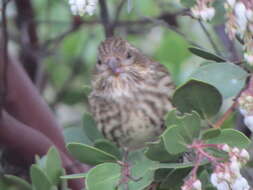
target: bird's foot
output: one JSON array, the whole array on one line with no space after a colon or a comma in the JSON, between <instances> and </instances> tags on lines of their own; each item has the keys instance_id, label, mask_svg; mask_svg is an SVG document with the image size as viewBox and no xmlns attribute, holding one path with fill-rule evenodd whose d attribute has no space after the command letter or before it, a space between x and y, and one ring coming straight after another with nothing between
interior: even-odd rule
<instances>
[{"instance_id":1,"label":"bird's foot","mask_svg":"<svg viewBox=\"0 0 253 190\"><path fill-rule=\"evenodd\" d=\"M129 190L128 182L131 180L132 181L137 182L143 178L139 177L137 178L131 175L131 167L129 163L127 162L118 161L118 164L122 167L121 174L121 179L116 187L117 189L120 185L124 185L125 189L124 187L125 190Z\"/></svg>"}]
</instances>

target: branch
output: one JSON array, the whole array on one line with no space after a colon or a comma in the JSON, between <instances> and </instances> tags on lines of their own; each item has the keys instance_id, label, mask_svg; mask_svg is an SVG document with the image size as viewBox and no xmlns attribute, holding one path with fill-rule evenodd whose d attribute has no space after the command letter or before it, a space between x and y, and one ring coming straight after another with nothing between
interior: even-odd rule
<instances>
[{"instance_id":1,"label":"branch","mask_svg":"<svg viewBox=\"0 0 253 190\"><path fill-rule=\"evenodd\" d=\"M0 119L2 116L2 111L5 101L7 93L7 74L9 58L8 57L8 40L9 38L8 33L6 13L7 5L9 1L10 0L3 0L2 3L2 15L1 13L2 21L2 33L3 41L1 44L4 46L0 49L2 49L2 62L5 64L2 64L0 72L1 79L0 86Z\"/></svg>"},{"instance_id":2,"label":"branch","mask_svg":"<svg viewBox=\"0 0 253 190\"><path fill-rule=\"evenodd\" d=\"M15 0L17 11L17 25L19 29L20 33L21 47L20 55L22 63L24 66L29 76L33 82L37 85L39 85L40 79L36 77L39 70L40 65L39 64L39 60L37 55L39 48L39 42L38 38L34 12L31 0Z\"/></svg>"},{"instance_id":3,"label":"branch","mask_svg":"<svg viewBox=\"0 0 253 190\"><path fill-rule=\"evenodd\" d=\"M113 24L112 25L112 30L114 31L117 24L119 20L120 14L123 8L126 1L127 0L121 0L116 9L116 12Z\"/></svg>"},{"instance_id":4,"label":"branch","mask_svg":"<svg viewBox=\"0 0 253 190\"><path fill-rule=\"evenodd\" d=\"M21 159L27 164L32 164L34 161L35 155L39 155L41 156L45 155L50 147L55 145L52 141L44 135L38 131L31 128L31 127L24 124L18 121L6 112L3 112L3 116L0 120L0 140L1 144L2 144L16 152L19 156L15 159ZM73 173L79 173L80 171L75 168L69 168L73 163L64 153L59 150L61 156L62 162L64 168L68 169L68 173L72 174ZM71 186L74 190L80 190L83 186L82 180L77 181L72 181Z\"/></svg>"},{"instance_id":5,"label":"branch","mask_svg":"<svg viewBox=\"0 0 253 190\"><path fill-rule=\"evenodd\" d=\"M100 10L100 16L102 24L104 28L105 35L106 39L108 37L114 36L113 35L114 32L112 27L111 26L110 20L109 17L108 10L106 2L106 0L99 0Z\"/></svg>"}]
</instances>

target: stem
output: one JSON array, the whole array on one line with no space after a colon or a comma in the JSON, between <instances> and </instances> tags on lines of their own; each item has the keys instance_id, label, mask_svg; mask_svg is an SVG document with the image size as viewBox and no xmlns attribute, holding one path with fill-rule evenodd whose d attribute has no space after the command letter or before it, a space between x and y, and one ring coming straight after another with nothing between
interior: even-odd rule
<instances>
[{"instance_id":1,"label":"stem","mask_svg":"<svg viewBox=\"0 0 253 190\"><path fill-rule=\"evenodd\" d=\"M8 38L9 40L7 25L6 10L9 0L3 0L2 3L2 12L1 16L2 18L2 27L3 45L3 53L2 60L3 62L1 70L0 76L2 76L1 80L0 89L0 96L1 100L0 101L0 119L2 116L2 111L5 101L7 94L7 74L9 57L8 56Z\"/></svg>"},{"instance_id":2,"label":"stem","mask_svg":"<svg viewBox=\"0 0 253 190\"><path fill-rule=\"evenodd\" d=\"M231 106L224 114L214 125L214 128L220 128L225 121L227 120L230 115L234 110L237 106L238 103L237 100L238 99L234 100L234 102Z\"/></svg>"},{"instance_id":3,"label":"stem","mask_svg":"<svg viewBox=\"0 0 253 190\"><path fill-rule=\"evenodd\" d=\"M108 11L107 5L105 0L99 0L100 8L100 13L101 21L103 25L106 38L109 37L113 36L113 32L110 21Z\"/></svg>"},{"instance_id":4,"label":"stem","mask_svg":"<svg viewBox=\"0 0 253 190\"><path fill-rule=\"evenodd\" d=\"M207 30L205 26L202 22L202 21L199 20L199 23L201 27L208 39L212 46L214 50L217 55L221 56L221 52L220 54L219 50L214 41L211 37L211 35L208 30Z\"/></svg>"}]
</instances>

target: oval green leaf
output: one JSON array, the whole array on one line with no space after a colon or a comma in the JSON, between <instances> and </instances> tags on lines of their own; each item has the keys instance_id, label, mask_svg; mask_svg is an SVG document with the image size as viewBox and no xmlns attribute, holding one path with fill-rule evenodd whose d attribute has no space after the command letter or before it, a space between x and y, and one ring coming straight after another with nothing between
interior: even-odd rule
<instances>
[{"instance_id":1,"label":"oval green leaf","mask_svg":"<svg viewBox=\"0 0 253 190\"><path fill-rule=\"evenodd\" d=\"M193 111L195 111L199 113L203 118L205 118L213 116L218 113L219 110L222 104L222 97L218 90L213 86L209 84L200 81L194 80L190 80L178 88L175 92L173 96L173 102L176 107L183 113L189 113Z\"/></svg>"},{"instance_id":2,"label":"oval green leaf","mask_svg":"<svg viewBox=\"0 0 253 190\"><path fill-rule=\"evenodd\" d=\"M47 154L46 161L46 166L45 170L47 175L49 178L49 179L53 185L58 185L60 177L62 174L61 159L59 154L56 148L55 147L51 147L53 148L50 148Z\"/></svg>"},{"instance_id":3,"label":"oval green leaf","mask_svg":"<svg viewBox=\"0 0 253 190\"><path fill-rule=\"evenodd\" d=\"M182 134L182 129L179 127L175 125L174 125L170 127L162 134L162 138L166 149L170 154L177 154L185 152L187 149L186 144L187 146L187 144L186 140Z\"/></svg>"},{"instance_id":4,"label":"oval green leaf","mask_svg":"<svg viewBox=\"0 0 253 190\"><path fill-rule=\"evenodd\" d=\"M245 84L248 75L247 72L240 68L240 67L230 63L225 62L227 63L212 63L201 66L192 74L191 78L205 82L212 85L217 88L224 98L235 96L241 91ZM226 72L221 72L224 71Z\"/></svg>"},{"instance_id":5,"label":"oval green leaf","mask_svg":"<svg viewBox=\"0 0 253 190\"><path fill-rule=\"evenodd\" d=\"M108 140L104 139L99 139L95 141L94 146L95 147L101 150L103 150L103 151L113 155L119 159L123 158L122 157L121 153L120 152L120 151L117 146Z\"/></svg>"},{"instance_id":6,"label":"oval green leaf","mask_svg":"<svg viewBox=\"0 0 253 190\"><path fill-rule=\"evenodd\" d=\"M204 131L201 135L201 139L204 140L211 139L209 138L214 138L220 135L221 134L221 130L220 129L210 128L212 129L208 129Z\"/></svg>"},{"instance_id":7,"label":"oval green leaf","mask_svg":"<svg viewBox=\"0 0 253 190\"><path fill-rule=\"evenodd\" d=\"M78 160L84 163L91 165L96 165L105 162L116 162L118 159L113 155L103 151L94 147L83 144L77 143L69 143L67 146L68 151Z\"/></svg>"},{"instance_id":8,"label":"oval green leaf","mask_svg":"<svg viewBox=\"0 0 253 190\"><path fill-rule=\"evenodd\" d=\"M85 132L85 133L89 139L93 142L98 139L102 139L104 138L103 136L98 130L96 126L96 124L90 113L85 113L83 117L83 124Z\"/></svg>"},{"instance_id":9,"label":"oval green leaf","mask_svg":"<svg viewBox=\"0 0 253 190\"><path fill-rule=\"evenodd\" d=\"M32 184L33 187L37 190L44 190L48 189L48 190L52 188L53 187L45 173L36 165L32 165L30 169L30 173Z\"/></svg>"},{"instance_id":10,"label":"oval green leaf","mask_svg":"<svg viewBox=\"0 0 253 190\"><path fill-rule=\"evenodd\" d=\"M112 163L102 163L104 164L100 164L95 167L88 172L86 180L87 190L113 190L118 184L121 177L121 168L118 164Z\"/></svg>"},{"instance_id":11,"label":"oval green leaf","mask_svg":"<svg viewBox=\"0 0 253 190\"><path fill-rule=\"evenodd\" d=\"M10 175L4 175L4 179L8 182L6 183L11 183L13 185L14 183L15 187L16 187L20 190L32 190L32 187L28 182L21 178L16 176Z\"/></svg>"},{"instance_id":12,"label":"oval green leaf","mask_svg":"<svg viewBox=\"0 0 253 190\"><path fill-rule=\"evenodd\" d=\"M232 129L225 129L223 130L222 130L220 135L214 138L209 139L207 142L207 143L214 144L221 144L225 143L233 147L234 146L240 148L246 148L250 145L251 141L242 133L239 131Z\"/></svg>"}]
</instances>

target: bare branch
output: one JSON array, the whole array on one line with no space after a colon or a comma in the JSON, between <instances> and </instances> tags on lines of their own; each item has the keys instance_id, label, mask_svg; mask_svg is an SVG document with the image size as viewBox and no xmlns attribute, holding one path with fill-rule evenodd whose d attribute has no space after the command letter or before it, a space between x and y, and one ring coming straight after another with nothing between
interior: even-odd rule
<instances>
[{"instance_id":1,"label":"bare branch","mask_svg":"<svg viewBox=\"0 0 253 190\"><path fill-rule=\"evenodd\" d=\"M114 31L113 30L111 26L110 20L108 12L107 3L106 5L106 0L99 0L100 10L100 14L102 25L103 25L106 38L109 37L113 36Z\"/></svg>"},{"instance_id":2,"label":"bare branch","mask_svg":"<svg viewBox=\"0 0 253 190\"><path fill-rule=\"evenodd\" d=\"M3 53L1 57L2 57L2 63L0 70L1 81L0 82L0 117L2 117L2 111L5 101L7 94L7 74L9 58L8 57L8 40L9 38L8 33L6 13L7 5L9 1L10 0L3 0L2 3L2 15L1 13L2 21L2 33L3 41L2 46L3 44L2 51Z\"/></svg>"}]
</instances>

